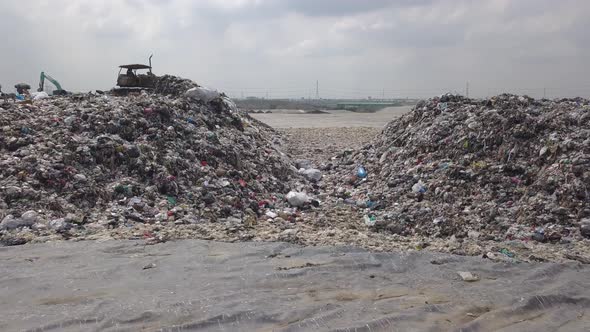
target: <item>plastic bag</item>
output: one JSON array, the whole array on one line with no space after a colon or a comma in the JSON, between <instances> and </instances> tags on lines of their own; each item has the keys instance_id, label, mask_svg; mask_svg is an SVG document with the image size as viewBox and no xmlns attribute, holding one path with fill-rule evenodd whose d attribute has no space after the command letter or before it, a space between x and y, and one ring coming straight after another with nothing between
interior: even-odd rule
<instances>
[{"instance_id":1,"label":"plastic bag","mask_svg":"<svg viewBox=\"0 0 590 332\"><path fill-rule=\"evenodd\" d=\"M216 98L220 97L220 93L217 91L202 87L196 87L190 89L186 91L185 96L195 99L200 100L206 103L211 101L215 99Z\"/></svg>"},{"instance_id":2,"label":"plastic bag","mask_svg":"<svg viewBox=\"0 0 590 332\"><path fill-rule=\"evenodd\" d=\"M46 92L43 91L41 92L34 93L32 94L33 100L39 100L44 99L49 97L49 96Z\"/></svg>"},{"instance_id":3,"label":"plastic bag","mask_svg":"<svg viewBox=\"0 0 590 332\"><path fill-rule=\"evenodd\" d=\"M294 206L295 207L300 207L302 206L309 201L310 201L310 199L305 193L290 191L286 196L286 198L290 205Z\"/></svg>"}]
</instances>

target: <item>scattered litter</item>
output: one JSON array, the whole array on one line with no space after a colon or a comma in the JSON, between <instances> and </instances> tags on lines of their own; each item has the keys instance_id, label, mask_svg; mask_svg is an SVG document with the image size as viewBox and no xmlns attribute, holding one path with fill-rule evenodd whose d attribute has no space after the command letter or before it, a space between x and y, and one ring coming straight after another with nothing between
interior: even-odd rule
<instances>
[{"instance_id":1,"label":"scattered litter","mask_svg":"<svg viewBox=\"0 0 590 332\"><path fill-rule=\"evenodd\" d=\"M508 257L513 258L515 257L515 254L511 252L507 249L506 248L502 248L499 252L503 254Z\"/></svg>"},{"instance_id":2,"label":"scattered litter","mask_svg":"<svg viewBox=\"0 0 590 332\"><path fill-rule=\"evenodd\" d=\"M154 268L156 267L156 264L154 263L150 263L146 265L143 268L143 270Z\"/></svg>"},{"instance_id":3,"label":"scattered litter","mask_svg":"<svg viewBox=\"0 0 590 332\"><path fill-rule=\"evenodd\" d=\"M365 215L364 217L364 221L365 225L370 226L370 227L375 225L376 223L376 217L373 215Z\"/></svg>"},{"instance_id":4,"label":"scattered litter","mask_svg":"<svg viewBox=\"0 0 590 332\"><path fill-rule=\"evenodd\" d=\"M35 101L37 100L46 99L44 98L49 98L49 96L46 92L42 91L43 92L38 92L31 94L31 95Z\"/></svg>"},{"instance_id":5,"label":"scattered litter","mask_svg":"<svg viewBox=\"0 0 590 332\"><path fill-rule=\"evenodd\" d=\"M307 195L307 194L301 192L297 192L291 191L286 196L286 198L289 204L295 207L300 207L310 201L310 199Z\"/></svg>"},{"instance_id":6,"label":"scattered litter","mask_svg":"<svg viewBox=\"0 0 590 332\"><path fill-rule=\"evenodd\" d=\"M463 271L459 271L457 272L462 279L464 281L468 282L472 282L480 280L479 276L470 272Z\"/></svg>"},{"instance_id":7,"label":"scattered litter","mask_svg":"<svg viewBox=\"0 0 590 332\"><path fill-rule=\"evenodd\" d=\"M188 90L185 95L190 98L192 98L207 103L215 99L220 97L221 95L219 92L209 89L202 87L195 87Z\"/></svg>"},{"instance_id":8,"label":"scattered litter","mask_svg":"<svg viewBox=\"0 0 590 332\"><path fill-rule=\"evenodd\" d=\"M320 170L314 168L311 168L307 169L302 169L298 172L301 174L307 179L310 181L317 182L321 180L322 176L322 174Z\"/></svg>"},{"instance_id":9,"label":"scattered litter","mask_svg":"<svg viewBox=\"0 0 590 332\"><path fill-rule=\"evenodd\" d=\"M420 181L418 182L412 186L412 191L415 193L425 193L427 189L426 188L422 182L423 181Z\"/></svg>"},{"instance_id":10,"label":"scattered litter","mask_svg":"<svg viewBox=\"0 0 590 332\"><path fill-rule=\"evenodd\" d=\"M366 169L362 166L359 166L357 169L356 175L357 177L362 179L367 177L367 173Z\"/></svg>"}]
</instances>

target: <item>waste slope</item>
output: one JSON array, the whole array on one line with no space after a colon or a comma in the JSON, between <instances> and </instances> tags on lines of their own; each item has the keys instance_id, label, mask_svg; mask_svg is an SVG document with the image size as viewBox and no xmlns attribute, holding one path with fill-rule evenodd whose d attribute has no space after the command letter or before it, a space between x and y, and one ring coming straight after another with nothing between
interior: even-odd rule
<instances>
[{"instance_id":1,"label":"waste slope","mask_svg":"<svg viewBox=\"0 0 590 332\"><path fill-rule=\"evenodd\" d=\"M389 123L383 131L372 143L351 155L342 157L337 170L342 184L353 183L357 188L352 190L358 195L365 198L376 207L369 210L369 222L376 230L386 230L394 233L460 237L471 236L490 239L534 239L540 241L566 241L580 236L580 227L588 223L590 215L590 112L589 101L584 99L538 100L527 97L504 94L490 99L476 100L450 94L419 102L411 112ZM364 165L369 174L365 182L350 176L359 165Z\"/></svg>"},{"instance_id":2,"label":"waste slope","mask_svg":"<svg viewBox=\"0 0 590 332\"><path fill-rule=\"evenodd\" d=\"M186 91L192 88L199 87L197 83L191 80L182 78L175 76L169 75L158 76L154 88L154 92L161 95L170 95L176 97L184 95Z\"/></svg>"},{"instance_id":3,"label":"waste slope","mask_svg":"<svg viewBox=\"0 0 590 332\"><path fill-rule=\"evenodd\" d=\"M28 104L6 101L0 107L0 232L27 227L37 231L54 230L59 231L90 226L101 228L131 227L135 223L173 222L178 223L214 222L224 218L243 222L259 213L259 201L272 202L289 191L289 181L298 178L290 161L276 148L277 136L271 128L261 126L247 115L238 111L230 100L222 94L210 91L195 91L212 97L206 103L183 89L197 87L196 83L172 77L167 79L168 83L160 86L162 93L123 97L86 94L66 97L53 97Z\"/></svg>"}]
</instances>

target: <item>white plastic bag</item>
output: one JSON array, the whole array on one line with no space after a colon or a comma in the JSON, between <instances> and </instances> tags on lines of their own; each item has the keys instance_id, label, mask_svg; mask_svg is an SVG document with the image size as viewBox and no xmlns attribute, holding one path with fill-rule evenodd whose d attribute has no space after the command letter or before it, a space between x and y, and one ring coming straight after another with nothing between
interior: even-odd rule
<instances>
[{"instance_id":1,"label":"white plastic bag","mask_svg":"<svg viewBox=\"0 0 590 332\"><path fill-rule=\"evenodd\" d=\"M32 94L33 98L33 100L38 100L48 98L49 96L46 92L42 91L43 92L37 92Z\"/></svg>"},{"instance_id":2,"label":"white plastic bag","mask_svg":"<svg viewBox=\"0 0 590 332\"><path fill-rule=\"evenodd\" d=\"M286 196L286 198L290 205L294 206L295 207L300 207L310 200L310 199L305 193L290 191Z\"/></svg>"},{"instance_id":3,"label":"white plastic bag","mask_svg":"<svg viewBox=\"0 0 590 332\"><path fill-rule=\"evenodd\" d=\"M214 99L220 97L220 93L217 91L213 90L203 87L196 87L190 89L186 91L185 96L195 99L200 100L206 103L209 102Z\"/></svg>"},{"instance_id":4,"label":"white plastic bag","mask_svg":"<svg viewBox=\"0 0 590 332\"><path fill-rule=\"evenodd\" d=\"M321 180L322 176L322 174L320 170L313 168L309 168L311 169L301 169L300 168L299 173L304 175L304 177L311 181L317 182Z\"/></svg>"}]
</instances>

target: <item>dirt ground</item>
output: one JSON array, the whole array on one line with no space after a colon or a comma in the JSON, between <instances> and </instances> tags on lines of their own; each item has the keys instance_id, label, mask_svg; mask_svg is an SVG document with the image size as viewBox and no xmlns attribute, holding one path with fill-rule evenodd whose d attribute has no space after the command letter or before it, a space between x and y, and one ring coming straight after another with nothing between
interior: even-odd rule
<instances>
[{"instance_id":1,"label":"dirt ground","mask_svg":"<svg viewBox=\"0 0 590 332\"><path fill-rule=\"evenodd\" d=\"M250 114L254 117L262 121L275 128L343 128L362 127L383 128L387 123L395 118L401 116L412 108L408 106L401 106L399 107L389 107L373 113L359 113L341 110L335 110L323 111L326 113L314 114L305 114L301 111L287 110L269 110L273 113L255 114Z\"/></svg>"},{"instance_id":2,"label":"dirt ground","mask_svg":"<svg viewBox=\"0 0 590 332\"><path fill-rule=\"evenodd\" d=\"M279 129L287 143L286 152L297 159L307 159L318 165L328 162L330 158L346 150L351 150L360 147L369 142L378 134L381 132L381 129L372 127L363 127L337 128L334 127L330 128L297 128Z\"/></svg>"},{"instance_id":3,"label":"dirt ground","mask_svg":"<svg viewBox=\"0 0 590 332\"><path fill-rule=\"evenodd\" d=\"M404 106L402 107L391 107L372 113L358 113L346 111L324 111L327 113L313 114L306 114L291 110L273 110L269 113L259 114L250 114L255 118L279 130L284 136L287 143L286 152L297 159L309 159L317 165L328 162L331 157L345 150L352 150L370 142L383 128L387 123L409 111L410 107Z\"/></svg>"}]
</instances>

